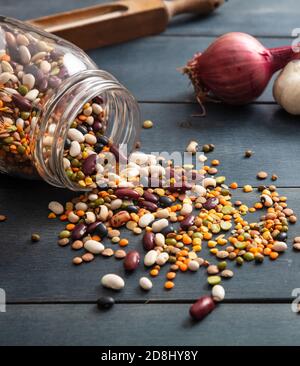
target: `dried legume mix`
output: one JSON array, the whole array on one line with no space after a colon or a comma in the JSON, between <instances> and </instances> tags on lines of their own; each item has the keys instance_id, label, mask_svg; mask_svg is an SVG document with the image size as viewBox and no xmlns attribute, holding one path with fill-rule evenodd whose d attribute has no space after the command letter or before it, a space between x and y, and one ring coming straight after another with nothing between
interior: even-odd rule
<instances>
[{"instance_id":1,"label":"dried legume mix","mask_svg":"<svg viewBox=\"0 0 300 366\"><path fill-rule=\"evenodd\" d=\"M227 266L228 261L235 261L237 265L242 265L246 262L254 261L261 264L266 257L274 261L288 248L286 243L289 224L293 224L298 220L292 209L288 208L287 197L279 195L274 185L258 187L259 200L249 207L241 201L232 202L232 191L238 188L236 181L226 185L226 176L211 176L216 174L210 169L220 164L219 160L212 160L210 165L206 165L199 170L173 166L171 162L166 162L166 169L159 165L161 169L160 174L163 181L166 172L171 173L166 188L158 187L147 188L141 184L130 187L107 187L103 190L98 187L67 202L64 207L60 203L54 202L49 203L50 219L58 216L66 225L59 235L59 245L71 243L74 250L85 249L85 253L74 258L73 263L77 265L94 259L95 255L112 256L118 259L124 259L124 270L133 272L142 263L148 268L150 277L158 276L163 265L169 267L164 286L167 291L174 287L178 273L189 271L198 271L201 266L206 268L208 284L212 286L212 297L202 297L191 309L191 315L196 319L200 319L214 309L214 301L222 301L225 296L225 290L220 284L223 278L232 278L234 274ZM145 254L141 261L141 251L125 249L131 243L123 237L119 229L123 227L137 235L142 235L142 242ZM125 285L124 279L114 274L106 274L101 281L103 285L115 290L121 290ZM211 254L218 260L217 264L210 263L210 259L201 257L201 252L204 245L208 247ZM148 291L153 287L150 278L143 277L139 280L141 288ZM250 222L245 215L262 210L262 215L258 222ZM198 144L192 141L187 148L193 155L196 151ZM191 174L200 179L190 185L186 177ZM124 249L116 249L106 248L106 244L109 240L116 245ZM294 248L300 250L300 238L295 238ZM250 192L254 189L249 185L244 185L243 192ZM175 182L180 176L182 180L182 187L176 187ZM153 165L157 159L149 155ZM133 169L129 162L125 169ZM266 173L258 175L265 179ZM138 174L132 177L138 180Z\"/></svg>"}]
</instances>

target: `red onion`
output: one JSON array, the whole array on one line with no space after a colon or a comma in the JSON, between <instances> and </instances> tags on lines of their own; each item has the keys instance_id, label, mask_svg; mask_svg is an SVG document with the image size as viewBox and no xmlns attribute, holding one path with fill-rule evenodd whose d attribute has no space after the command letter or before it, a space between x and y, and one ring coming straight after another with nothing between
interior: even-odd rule
<instances>
[{"instance_id":1,"label":"red onion","mask_svg":"<svg viewBox=\"0 0 300 366\"><path fill-rule=\"evenodd\" d=\"M262 94L270 79L274 73L285 66L292 59L299 58L299 54L294 52L292 46L267 49L256 39L248 34L236 32L232 32L224 35L218 38L202 53L197 53L187 64L183 70L190 78L195 88L197 99L201 106L205 100L220 100L233 105L239 105L248 103L252 101Z\"/></svg>"}]
</instances>

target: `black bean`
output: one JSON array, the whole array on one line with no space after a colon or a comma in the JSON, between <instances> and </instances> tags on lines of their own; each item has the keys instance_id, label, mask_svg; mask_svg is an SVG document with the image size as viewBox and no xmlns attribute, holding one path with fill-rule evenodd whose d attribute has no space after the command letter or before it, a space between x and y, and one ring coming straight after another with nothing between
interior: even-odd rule
<instances>
[{"instance_id":1,"label":"black bean","mask_svg":"<svg viewBox=\"0 0 300 366\"><path fill-rule=\"evenodd\" d=\"M108 233L107 227L101 222L97 222L90 224L87 228L87 233L92 234L96 234L100 236L102 238L106 237Z\"/></svg>"},{"instance_id":2,"label":"black bean","mask_svg":"<svg viewBox=\"0 0 300 366\"><path fill-rule=\"evenodd\" d=\"M66 150L68 150L70 148L71 144L71 140L67 138L65 141L64 148Z\"/></svg>"},{"instance_id":3,"label":"black bean","mask_svg":"<svg viewBox=\"0 0 300 366\"><path fill-rule=\"evenodd\" d=\"M159 204L160 202L161 206L166 207L168 207L172 205L173 203L172 199L168 198L170 197L165 196L161 196L159 199Z\"/></svg>"},{"instance_id":4,"label":"black bean","mask_svg":"<svg viewBox=\"0 0 300 366\"><path fill-rule=\"evenodd\" d=\"M106 136L102 135L97 137L97 142L100 143L105 146L108 145L109 141L109 140Z\"/></svg>"},{"instance_id":5,"label":"black bean","mask_svg":"<svg viewBox=\"0 0 300 366\"><path fill-rule=\"evenodd\" d=\"M94 146L94 150L97 154L101 152L103 150L104 146L104 145L100 143L96 143Z\"/></svg>"},{"instance_id":6,"label":"black bean","mask_svg":"<svg viewBox=\"0 0 300 366\"><path fill-rule=\"evenodd\" d=\"M125 209L130 213L138 213L139 209L139 207L132 205L128 205Z\"/></svg>"},{"instance_id":7,"label":"black bean","mask_svg":"<svg viewBox=\"0 0 300 366\"><path fill-rule=\"evenodd\" d=\"M174 227L171 225L169 225L167 226L161 230L161 235L162 233L165 237L166 236L170 233L174 233L175 231Z\"/></svg>"},{"instance_id":8,"label":"black bean","mask_svg":"<svg viewBox=\"0 0 300 366\"><path fill-rule=\"evenodd\" d=\"M286 241L288 236L286 232L280 232L276 237L275 239L278 241Z\"/></svg>"},{"instance_id":9,"label":"black bean","mask_svg":"<svg viewBox=\"0 0 300 366\"><path fill-rule=\"evenodd\" d=\"M112 297L108 296L104 296L106 297L102 297L97 300L97 305L99 309L109 309L114 305L115 301Z\"/></svg>"},{"instance_id":10,"label":"black bean","mask_svg":"<svg viewBox=\"0 0 300 366\"><path fill-rule=\"evenodd\" d=\"M81 132L83 135L87 134L87 130L85 126L81 125L79 125L78 127L77 125L77 130Z\"/></svg>"}]
</instances>

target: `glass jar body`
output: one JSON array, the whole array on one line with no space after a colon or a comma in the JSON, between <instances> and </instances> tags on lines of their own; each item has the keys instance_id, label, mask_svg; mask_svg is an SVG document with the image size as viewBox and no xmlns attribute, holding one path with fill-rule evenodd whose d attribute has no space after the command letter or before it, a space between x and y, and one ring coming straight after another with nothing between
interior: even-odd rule
<instances>
[{"instance_id":1,"label":"glass jar body","mask_svg":"<svg viewBox=\"0 0 300 366\"><path fill-rule=\"evenodd\" d=\"M80 141L81 149L80 157L82 161L90 155L99 152L94 150L94 145L86 143L85 140L90 141L106 136L110 144L121 145L127 144L127 148L131 151L137 139L140 122L140 114L135 98L112 75L98 69L91 59L80 49L64 40L15 20L0 17L0 171L25 178L34 178L41 177L53 185L77 190L94 188L95 182L85 184L86 177L77 180L75 168L75 178L66 167L66 157L72 163L73 158L66 147L70 128L77 128L88 133L84 141Z\"/></svg>"}]
</instances>

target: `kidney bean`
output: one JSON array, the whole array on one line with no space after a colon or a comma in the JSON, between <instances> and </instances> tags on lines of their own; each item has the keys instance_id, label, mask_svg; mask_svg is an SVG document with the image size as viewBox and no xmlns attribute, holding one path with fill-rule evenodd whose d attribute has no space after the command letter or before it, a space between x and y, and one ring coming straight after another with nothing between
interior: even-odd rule
<instances>
[{"instance_id":1,"label":"kidney bean","mask_svg":"<svg viewBox=\"0 0 300 366\"><path fill-rule=\"evenodd\" d=\"M12 99L15 105L22 111L30 111L32 108L31 102L27 99L18 94L13 94L12 97Z\"/></svg>"},{"instance_id":2,"label":"kidney bean","mask_svg":"<svg viewBox=\"0 0 300 366\"><path fill-rule=\"evenodd\" d=\"M128 205L126 208L126 210L130 213L138 213L139 209L139 207L132 205Z\"/></svg>"},{"instance_id":3,"label":"kidney bean","mask_svg":"<svg viewBox=\"0 0 300 366\"><path fill-rule=\"evenodd\" d=\"M195 216L191 215L189 216L187 216L184 220L180 222L180 226L182 230L188 230L189 227L193 225L195 220Z\"/></svg>"},{"instance_id":4,"label":"kidney bean","mask_svg":"<svg viewBox=\"0 0 300 366\"><path fill-rule=\"evenodd\" d=\"M143 243L144 249L148 251L152 250L155 246L155 234L152 232L145 232L143 238Z\"/></svg>"},{"instance_id":5,"label":"kidney bean","mask_svg":"<svg viewBox=\"0 0 300 366\"><path fill-rule=\"evenodd\" d=\"M93 123L92 127L95 132L97 132L101 130L102 128L102 123L98 120L97 120Z\"/></svg>"},{"instance_id":6,"label":"kidney bean","mask_svg":"<svg viewBox=\"0 0 300 366\"><path fill-rule=\"evenodd\" d=\"M132 189L128 188L118 188L120 189L116 189L115 194L117 197L123 199L123 198L127 198L136 200L140 198L140 194Z\"/></svg>"},{"instance_id":7,"label":"kidney bean","mask_svg":"<svg viewBox=\"0 0 300 366\"><path fill-rule=\"evenodd\" d=\"M52 88L56 89L61 83L61 79L56 76L50 76L49 79L49 86Z\"/></svg>"},{"instance_id":8,"label":"kidney bean","mask_svg":"<svg viewBox=\"0 0 300 366\"><path fill-rule=\"evenodd\" d=\"M91 224L87 227L87 233L92 234L96 234L100 236L102 238L106 236L107 236L108 232L107 228L102 222L98 221L95 222Z\"/></svg>"},{"instance_id":9,"label":"kidney bean","mask_svg":"<svg viewBox=\"0 0 300 366\"><path fill-rule=\"evenodd\" d=\"M83 173L86 175L90 175L95 171L96 167L96 159L97 155L95 154L91 154L85 159L82 165Z\"/></svg>"},{"instance_id":10,"label":"kidney bean","mask_svg":"<svg viewBox=\"0 0 300 366\"><path fill-rule=\"evenodd\" d=\"M72 232L72 239L74 240L78 240L80 239L86 234L87 230L87 225L86 225L83 223L78 223L74 228Z\"/></svg>"},{"instance_id":11,"label":"kidney bean","mask_svg":"<svg viewBox=\"0 0 300 366\"><path fill-rule=\"evenodd\" d=\"M144 197L146 201L151 201L149 202L157 203L159 199L155 194L145 191L143 194L143 198Z\"/></svg>"},{"instance_id":12,"label":"kidney bean","mask_svg":"<svg viewBox=\"0 0 300 366\"><path fill-rule=\"evenodd\" d=\"M129 252L128 252L125 258L123 263L125 270L130 271L134 271L138 266L140 262L140 255L138 251L133 250Z\"/></svg>"},{"instance_id":13,"label":"kidney bean","mask_svg":"<svg viewBox=\"0 0 300 366\"><path fill-rule=\"evenodd\" d=\"M215 197L213 197L209 198L204 204L203 202L203 208L208 209L206 210L214 209L219 203L219 199Z\"/></svg>"},{"instance_id":14,"label":"kidney bean","mask_svg":"<svg viewBox=\"0 0 300 366\"><path fill-rule=\"evenodd\" d=\"M140 200L138 204L139 204L140 207L143 207L151 212L152 212L156 211L158 207L155 203L148 201Z\"/></svg>"},{"instance_id":15,"label":"kidney bean","mask_svg":"<svg viewBox=\"0 0 300 366\"><path fill-rule=\"evenodd\" d=\"M215 307L215 303L213 300L211 296L204 296L200 298L190 307L190 314L193 319L197 320L201 320L206 316L212 311L213 311Z\"/></svg>"},{"instance_id":16,"label":"kidney bean","mask_svg":"<svg viewBox=\"0 0 300 366\"><path fill-rule=\"evenodd\" d=\"M131 219L131 218L128 212L123 210L124 211L119 211L119 212L112 216L111 221L111 225L114 227L119 227L123 225Z\"/></svg>"},{"instance_id":17,"label":"kidney bean","mask_svg":"<svg viewBox=\"0 0 300 366\"><path fill-rule=\"evenodd\" d=\"M160 204L164 207L168 207L172 205L173 203L172 199L168 198L170 197L165 196L161 196L159 199Z\"/></svg>"}]
</instances>

